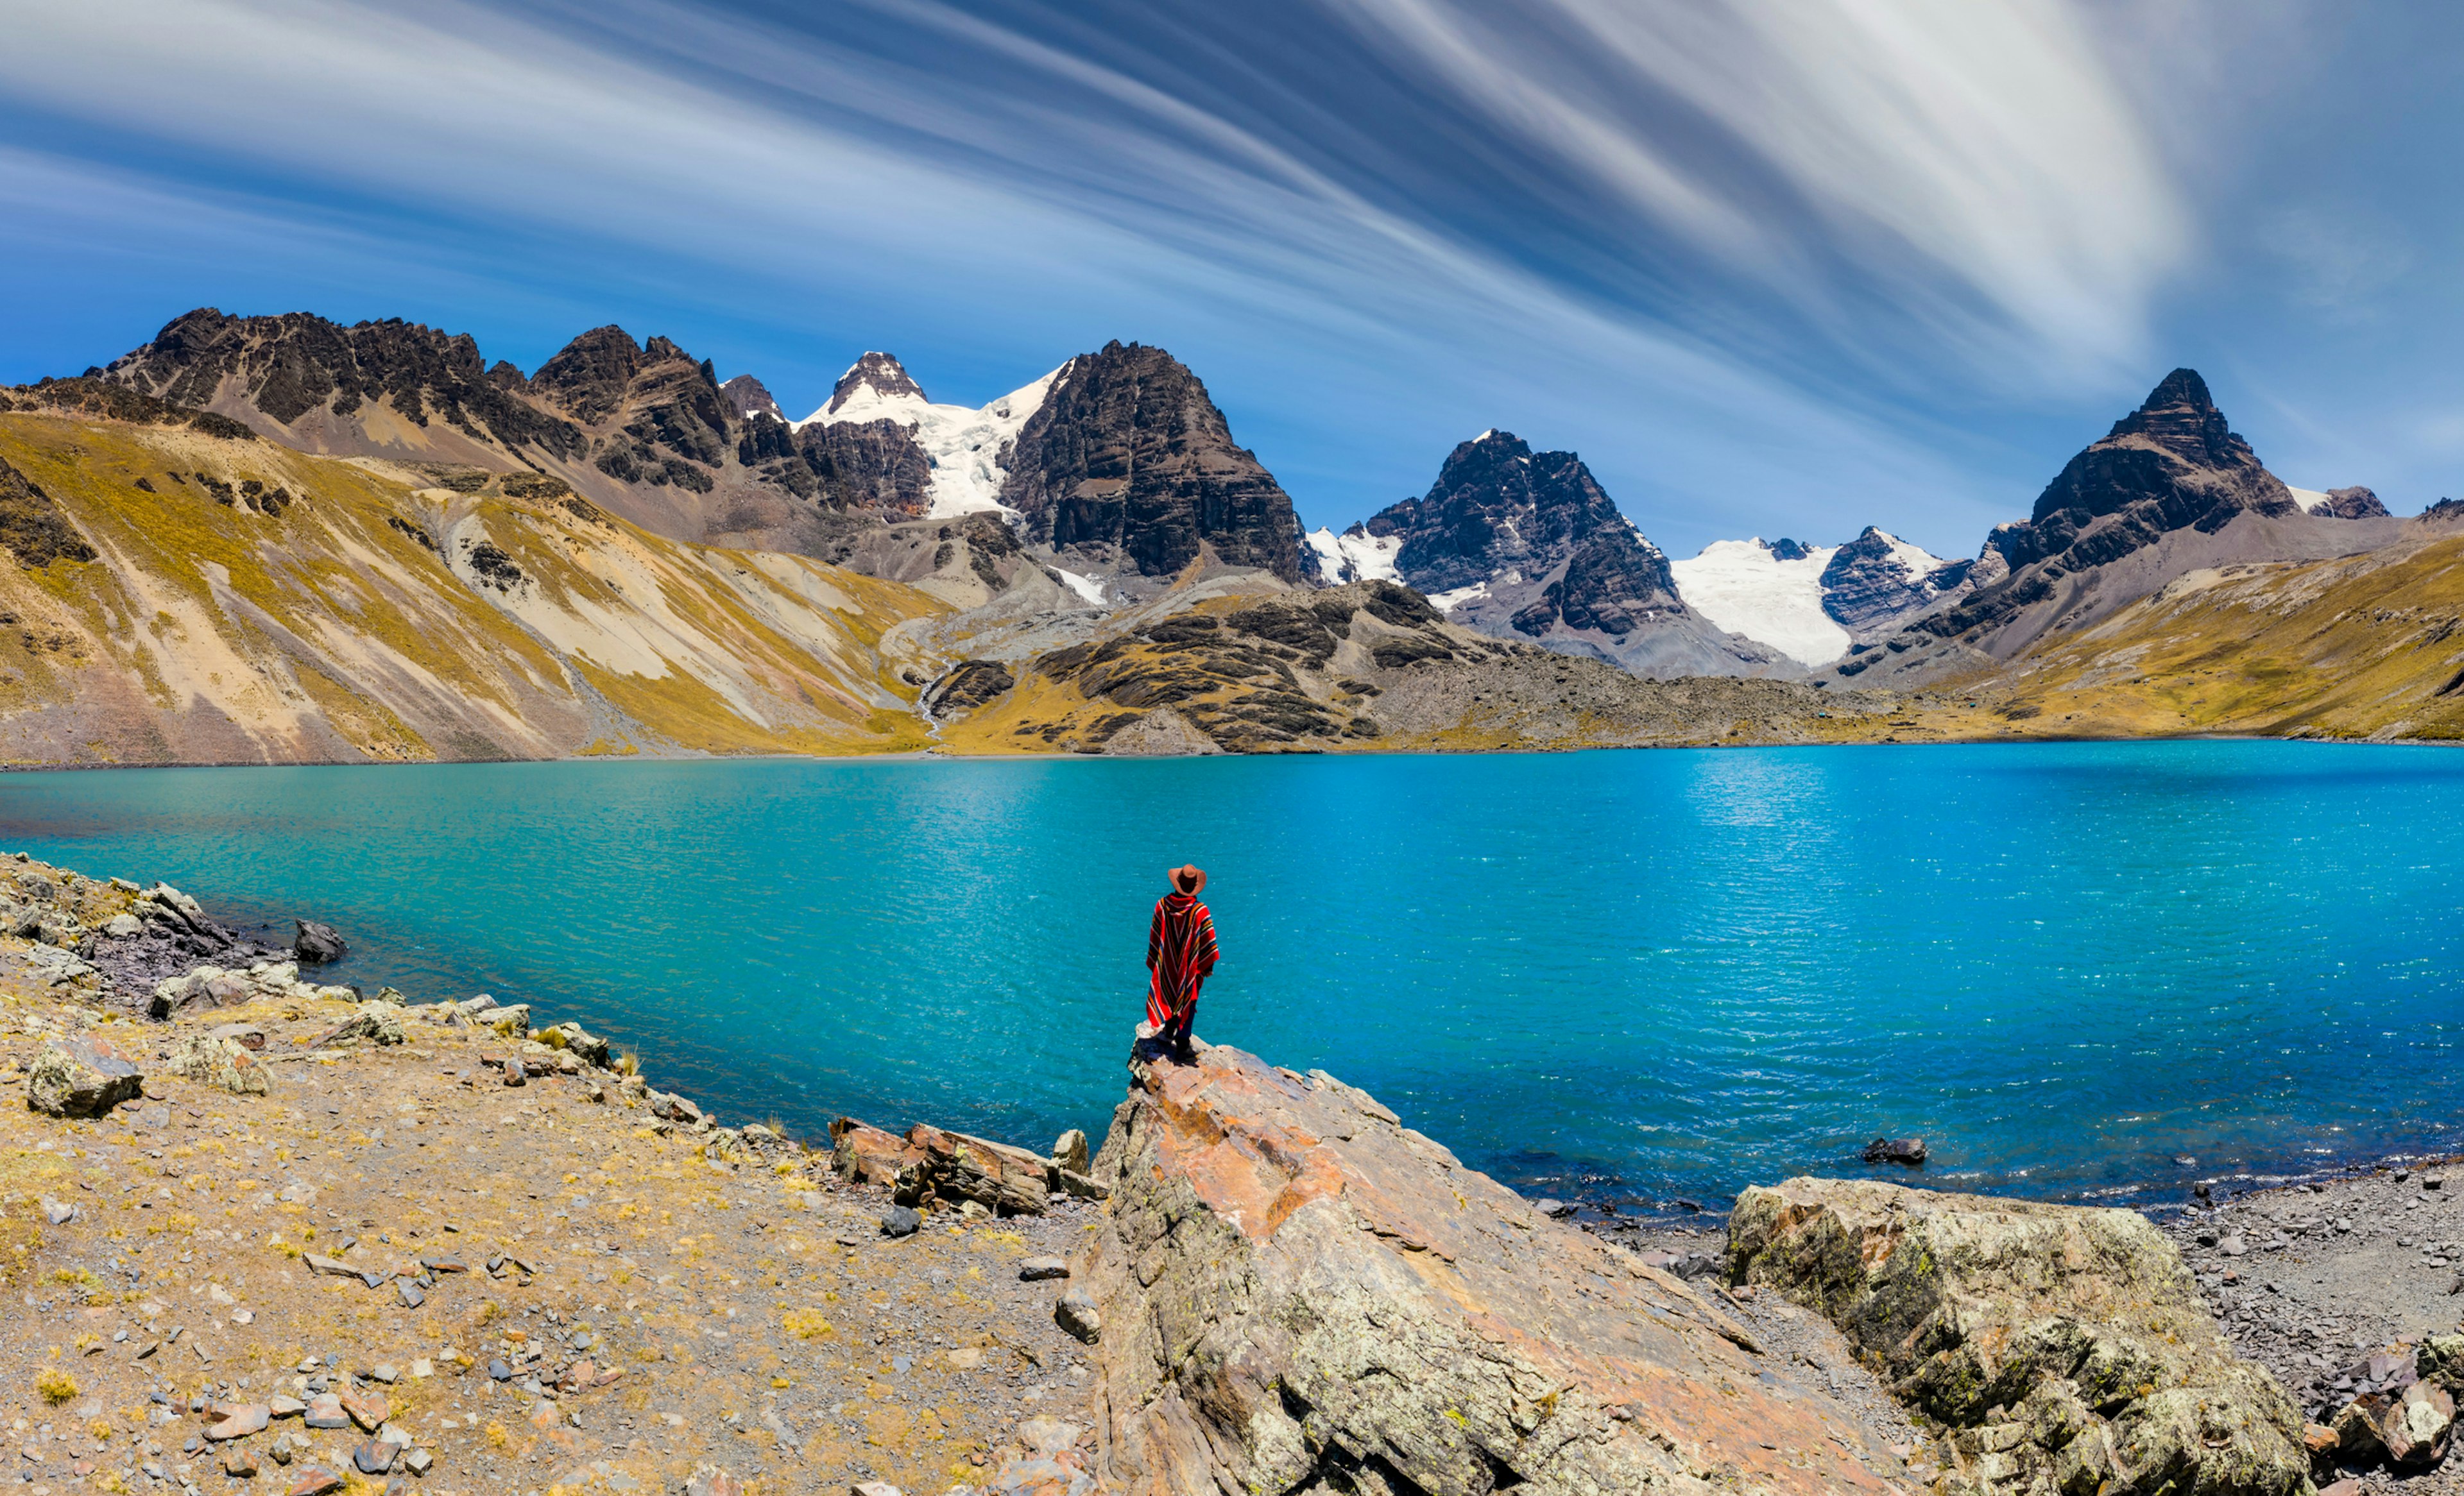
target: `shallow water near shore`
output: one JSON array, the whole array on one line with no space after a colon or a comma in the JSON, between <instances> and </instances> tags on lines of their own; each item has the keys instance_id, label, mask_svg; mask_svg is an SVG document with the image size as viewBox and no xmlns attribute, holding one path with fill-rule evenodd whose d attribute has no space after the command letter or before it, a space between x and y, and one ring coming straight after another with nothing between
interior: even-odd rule
<instances>
[{"instance_id":1,"label":"shallow water near shore","mask_svg":"<svg viewBox=\"0 0 2464 1496\"><path fill-rule=\"evenodd\" d=\"M1718 1207L1740 1186L1804 1172L1860 1173L1856 1148L1881 1132L1931 1141L1930 1182L2057 1198L2179 1199L2190 1178L2289 1172L2464 1142L2464 1080L2454 1065L2464 968L2464 753L2261 741L1131 761L781 760L114 771L0 776L0 845L96 874L168 879L237 922L325 917L356 946L332 979L400 986L414 1001L483 991L574 1017L644 1055L651 1078L741 1121L772 1117L810 1133L843 1112L899 1129L917 1119L1039 1146L1068 1125L1101 1135L1142 1001L1144 923L1167 864L1204 864L1226 958L1199 1008L1199 1034L1360 1084L1473 1164L1527 1190L1647 1204L1687 1196Z\"/></svg>"}]
</instances>

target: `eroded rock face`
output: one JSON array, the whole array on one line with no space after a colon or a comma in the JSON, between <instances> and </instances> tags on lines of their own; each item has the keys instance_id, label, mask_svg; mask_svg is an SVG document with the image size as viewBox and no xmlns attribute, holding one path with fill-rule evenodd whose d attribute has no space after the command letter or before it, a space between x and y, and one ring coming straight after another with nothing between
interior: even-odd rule
<instances>
[{"instance_id":1,"label":"eroded rock face","mask_svg":"<svg viewBox=\"0 0 2464 1496\"><path fill-rule=\"evenodd\" d=\"M1575 452L1536 451L1515 434L1492 429L1453 449L1427 495L1392 505L1364 522L1367 536L1396 542L1396 576L1444 603L1450 621L1494 635L1532 639L1577 652L1596 652L1640 674L1741 673L1773 664L1777 658L1709 625L1682 601L1667 558L1626 518Z\"/></svg>"},{"instance_id":2,"label":"eroded rock face","mask_svg":"<svg viewBox=\"0 0 2464 1496\"><path fill-rule=\"evenodd\" d=\"M2042 492L2028 521L1995 527L1975 568L1976 595L1917 626L1939 637L1975 637L1991 631L2029 605L2053 596L2056 583L2073 573L2112 563L2181 529L2214 532L2246 512L2280 517L2301 513L2288 487L2263 466L2247 441L2233 431L2195 370L2175 369L2102 438L2078 453Z\"/></svg>"},{"instance_id":3,"label":"eroded rock face","mask_svg":"<svg viewBox=\"0 0 2464 1496\"><path fill-rule=\"evenodd\" d=\"M1925 567L1922 561L1932 560L1876 526L1868 525L1856 539L1838 547L1825 565L1820 580L1825 613L1854 632L1886 627L1960 589L1973 568L1973 561L1960 561Z\"/></svg>"},{"instance_id":4,"label":"eroded rock face","mask_svg":"<svg viewBox=\"0 0 2464 1496\"><path fill-rule=\"evenodd\" d=\"M1100 1481L1122 1493L1379 1493L1384 1496L1473 1496L1517 1485L1551 1493L1886 1491L1896 1466L1826 1395L1755 1350L1749 1335L1690 1286L1541 1214L1518 1196L1464 1166L1369 1096L1319 1071L1306 1077L1217 1045L1187 1067L1133 1060L1133 1082L1094 1167L1113 1194L1101 1228L1071 1264L1073 1289L1095 1313Z\"/></svg>"},{"instance_id":5,"label":"eroded rock face","mask_svg":"<svg viewBox=\"0 0 2464 1496\"><path fill-rule=\"evenodd\" d=\"M1172 576L1199 559L1203 545L1225 564L1263 568L1290 583L1303 577L1302 531L1289 497L1254 455L1232 441L1227 423L1195 374L1162 349L1116 342L1069 362L1056 378L1043 407L1022 427L1007 467L1001 500L1021 513L1028 538L1064 551L1082 546L1117 558L1123 568L1153 576Z\"/></svg>"},{"instance_id":6,"label":"eroded rock face","mask_svg":"<svg viewBox=\"0 0 2464 1496\"><path fill-rule=\"evenodd\" d=\"M1913 1190L1874 1181L1800 1178L1743 1193L1731 1217L1727 1269L1731 1281L1770 1287L1832 1320L1860 1350L1880 1359L1899 1397L1947 1428L1956 1488L2143 1493L2195 1491L2230 1496L2292 1496L2308 1488L2300 1414L2274 1377L2229 1349L2172 1244L2139 1214Z\"/></svg>"}]
</instances>

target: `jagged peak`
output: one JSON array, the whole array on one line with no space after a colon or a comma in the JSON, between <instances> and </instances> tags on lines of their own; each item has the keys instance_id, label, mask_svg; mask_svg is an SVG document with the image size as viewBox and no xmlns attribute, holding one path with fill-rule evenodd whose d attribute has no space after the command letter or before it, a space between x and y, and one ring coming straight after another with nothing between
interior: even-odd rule
<instances>
[{"instance_id":1,"label":"jagged peak","mask_svg":"<svg viewBox=\"0 0 2464 1496\"><path fill-rule=\"evenodd\" d=\"M2143 412L2185 406L2204 411L2216 408L2203 378L2195 370L2186 367L2177 367L2156 385L2139 408Z\"/></svg>"},{"instance_id":2,"label":"jagged peak","mask_svg":"<svg viewBox=\"0 0 2464 1496\"><path fill-rule=\"evenodd\" d=\"M784 422L787 418L771 393L758 378L749 374L738 374L719 385L720 392L740 419L761 414Z\"/></svg>"},{"instance_id":3,"label":"jagged peak","mask_svg":"<svg viewBox=\"0 0 2464 1496\"><path fill-rule=\"evenodd\" d=\"M825 410L825 414L836 413L869 388L880 399L913 398L929 403L924 392L893 356L882 351L867 351L842 375Z\"/></svg>"}]
</instances>

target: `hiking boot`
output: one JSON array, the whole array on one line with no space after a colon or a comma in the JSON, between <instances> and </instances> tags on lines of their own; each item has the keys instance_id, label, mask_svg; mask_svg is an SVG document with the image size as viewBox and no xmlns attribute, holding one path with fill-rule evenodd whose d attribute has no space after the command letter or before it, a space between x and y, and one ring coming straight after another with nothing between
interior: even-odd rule
<instances>
[{"instance_id":1,"label":"hiking boot","mask_svg":"<svg viewBox=\"0 0 2464 1496\"><path fill-rule=\"evenodd\" d=\"M1192 1065L1197 1062L1197 1054L1189 1040L1183 1037L1172 1048L1172 1057L1177 1064Z\"/></svg>"}]
</instances>

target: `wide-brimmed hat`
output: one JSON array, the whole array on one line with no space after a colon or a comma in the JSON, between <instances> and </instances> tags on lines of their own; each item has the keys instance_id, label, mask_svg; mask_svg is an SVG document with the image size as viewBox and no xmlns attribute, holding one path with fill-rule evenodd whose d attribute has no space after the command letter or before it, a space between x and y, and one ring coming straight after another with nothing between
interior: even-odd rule
<instances>
[{"instance_id":1,"label":"wide-brimmed hat","mask_svg":"<svg viewBox=\"0 0 2464 1496\"><path fill-rule=\"evenodd\" d=\"M1207 878L1206 871L1193 865L1186 865L1167 869L1167 877L1177 891L1193 896L1203 891Z\"/></svg>"}]
</instances>

